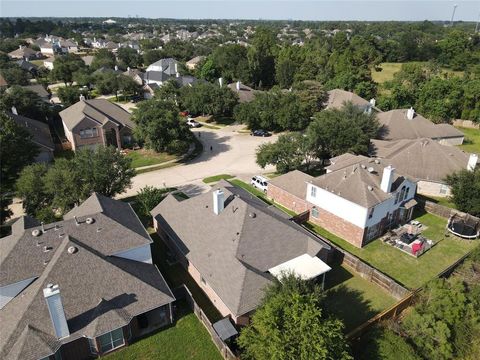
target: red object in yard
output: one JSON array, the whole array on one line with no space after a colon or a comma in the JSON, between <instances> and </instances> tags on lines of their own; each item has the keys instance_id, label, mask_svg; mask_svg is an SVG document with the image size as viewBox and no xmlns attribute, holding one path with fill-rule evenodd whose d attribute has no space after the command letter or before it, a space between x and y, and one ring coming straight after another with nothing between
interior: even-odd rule
<instances>
[{"instance_id":1,"label":"red object in yard","mask_svg":"<svg viewBox=\"0 0 480 360\"><path fill-rule=\"evenodd\" d=\"M183 111L179 113L181 114L180 115L185 117L189 115L189 112L187 111Z\"/></svg>"},{"instance_id":2,"label":"red object in yard","mask_svg":"<svg viewBox=\"0 0 480 360\"><path fill-rule=\"evenodd\" d=\"M422 249L423 245L422 243L414 243L412 246L412 252L415 256L417 252Z\"/></svg>"}]
</instances>

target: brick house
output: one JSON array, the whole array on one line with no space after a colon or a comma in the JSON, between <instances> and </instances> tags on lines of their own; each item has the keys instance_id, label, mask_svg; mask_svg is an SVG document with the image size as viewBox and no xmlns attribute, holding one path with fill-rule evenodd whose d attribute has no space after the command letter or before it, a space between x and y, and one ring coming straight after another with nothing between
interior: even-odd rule
<instances>
[{"instance_id":1,"label":"brick house","mask_svg":"<svg viewBox=\"0 0 480 360\"><path fill-rule=\"evenodd\" d=\"M1 359L44 360L72 359L76 360L93 358L127 345L132 341L150 332L166 326L172 322L172 311L171 304L175 299L159 270L153 265L150 247L152 240L129 204L94 194L64 216L64 220L45 225L30 217L23 217L13 224L11 235L0 239L0 316L2 320L2 329L0 333L0 355Z\"/></svg>"},{"instance_id":2,"label":"brick house","mask_svg":"<svg viewBox=\"0 0 480 360\"><path fill-rule=\"evenodd\" d=\"M99 146L112 146L121 149L133 143L133 130L135 125L131 119L131 114L119 106L105 99L96 99L86 100L82 97L80 101L69 107L59 113L63 123L65 135L71 144L74 151L81 148L89 148L94 149Z\"/></svg>"},{"instance_id":3,"label":"brick house","mask_svg":"<svg viewBox=\"0 0 480 360\"><path fill-rule=\"evenodd\" d=\"M252 196L244 190L236 187L225 181L220 181L212 191L181 201L169 194L152 212L155 230L223 316L229 316L238 325L248 325L250 316L261 302L265 289L276 277L280 277L283 271L293 271L298 275L308 279L319 278L321 282L330 268L326 262L331 247L289 219L286 214Z\"/></svg>"},{"instance_id":4,"label":"brick house","mask_svg":"<svg viewBox=\"0 0 480 360\"><path fill-rule=\"evenodd\" d=\"M414 197L416 189L415 181L395 173L395 169L377 159L371 159L363 156L357 157L348 153L339 157L331 159L332 164L327 169L327 173L315 178L311 178L298 172L286 174L272 180L273 187L268 186L267 195L276 202L296 212L301 210L308 211L309 220L358 247L362 247L372 240L382 235L388 228L411 219L415 202ZM304 192L306 197L300 199Z\"/></svg>"}]
</instances>

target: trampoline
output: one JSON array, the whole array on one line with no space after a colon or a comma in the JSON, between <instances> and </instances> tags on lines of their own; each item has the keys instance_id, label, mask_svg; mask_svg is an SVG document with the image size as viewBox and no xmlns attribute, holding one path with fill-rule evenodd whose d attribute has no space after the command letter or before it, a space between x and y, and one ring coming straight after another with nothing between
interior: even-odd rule
<instances>
[{"instance_id":1,"label":"trampoline","mask_svg":"<svg viewBox=\"0 0 480 360\"><path fill-rule=\"evenodd\" d=\"M459 237L467 239L476 239L480 234L480 224L477 222L453 216L449 220L447 226L448 231Z\"/></svg>"}]
</instances>

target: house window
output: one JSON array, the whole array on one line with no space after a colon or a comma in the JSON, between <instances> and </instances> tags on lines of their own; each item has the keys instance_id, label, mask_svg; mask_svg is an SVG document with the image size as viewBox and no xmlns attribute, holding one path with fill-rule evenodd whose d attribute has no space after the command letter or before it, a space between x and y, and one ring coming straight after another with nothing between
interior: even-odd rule
<instances>
[{"instance_id":1,"label":"house window","mask_svg":"<svg viewBox=\"0 0 480 360\"><path fill-rule=\"evenodd\" d=\"M98 135L98 129L96 128L88 128L80 130L80 137L82 138L86 138L97 137Z\"/></svg>"},{"instance_id":2,"label":"house window","mask_svg":"<svg viewBox=\"0 0 480 360\"><path fill-rule=\"evenodd\" d=\"M89 347L90 348L90 352L93 354L97 354L97 351L96 346L95 339L89 338L87 338Z\"/></svg>"},{"instance_id":3,"label":"house window","mask_svg":"<svg viewBox=\"0 0 480 360\"><path fill-rule=\"evenodd\" d=\"M447 194L448 192L448 186L444 184L441 184L440 190L440 194Z\"/></svg>"},{"instance_id":4,"label":"house window","mask_svg":"<svg viewBox=\"0 0 480 360\"><path fill-rule=\"evenodd\" d=\"M316 190L317 190L315 186L311 186L311 197L315 198L316 196Z\"/></svg>"},{"instance_id":5,"label":"house window","mask_svg":"<svg viewBox=\"0 0 480 360\"><path fill-rule=\"evenodd\" d=\"M319 212L317 208L315 207L314 206L311 210L311 213L312 217L317 218L319 217Z\"/></svg>"},{"instance_id":6,"label":"house window","mask_svg":"<svg viewBox=\"0 0 480 360\"><path fill-rule=\"evenodd\" d=\"M397 204L399 200L400 193L398 192L397 191L395 199L395 203L393 204Z\"/></svg>"},{"instance_id":7,"label":"house window","mask_svg":"<svg viewBox=\"0 0 480 360\"><path fill-rule=\"evenodd\" d=\"M405 197L404 195L404 200L408 198L409 190L409 188L406 188Z\"/></svg>"},{"instance_id":8,"label":"house window","mask_svg":"<svg viewBox=\"0 0 480 360\"><path fill-rule=\"evenodd\" d=\"M406 187L404 185L401 189L399 200L402 201L403 201L405 193L405 191Z\"/></svg>"},{"instance_id":9,"label":"house window","mask_svg":"<svg viewBox=\"0 0 480 360\"><path fill-rule=\"evenodd\" d=\"M124 341L123 332L122 328L113 331L105 334L98 337L98 339L100 346L101 352L104 353L108 352L116 348L123 346L125 342Z\"/></svg>"},{"instance_id":10,"label":"house window","mask_svg":"<svg viewBox=\"0 0 480 360\"><path fill-rule=\"evenodd\" d=\"M373 217L374 209L375 208L371 208L370 210L369 208L368 219L371 219Z\"/></svg>"}]
</instances>

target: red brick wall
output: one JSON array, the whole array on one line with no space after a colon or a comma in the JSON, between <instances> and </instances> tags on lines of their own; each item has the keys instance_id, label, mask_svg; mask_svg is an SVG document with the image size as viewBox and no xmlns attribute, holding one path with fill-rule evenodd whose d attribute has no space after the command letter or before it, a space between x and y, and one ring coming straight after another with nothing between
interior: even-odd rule
<instances>
[{"instance_id":1,"label":"red brick wall","mask_svg":"<svg viewBox=\"0 0 480 360\"><path fill-rule=\"evenodd\" d=\"M310 221L324 228L330 232L344 239L354 245L358 247L362 247L365 229L363 229L333 214L327 211L317 207L319 215L317 219L310 214Z\"/></svg>"},{"instance_id":2,"label":"red brick wall","mask_svg":"<svg viewBox=\"0 0 480 360\"><path fill-rule=\"evenodd\" d=\"M267 196L275 202L297 213L301 213L308 210L308 206L306 200L301 199L274 185L269 182L267 190Z\"/></svg>"}]
</instances>

